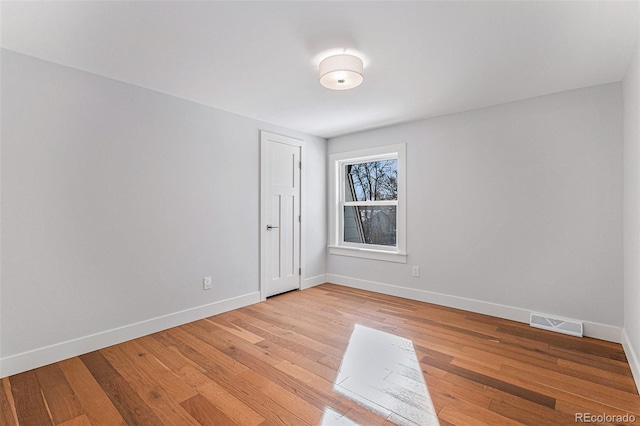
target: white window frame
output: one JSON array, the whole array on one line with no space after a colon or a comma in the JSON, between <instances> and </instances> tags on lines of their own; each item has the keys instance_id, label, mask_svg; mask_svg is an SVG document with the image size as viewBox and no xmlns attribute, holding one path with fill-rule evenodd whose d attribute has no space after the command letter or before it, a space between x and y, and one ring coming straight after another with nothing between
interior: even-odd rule
<instances>
[{"instance_id":1,"label":"white window frame","mask_svg":"<svg viewBox=\"0 0 640 426\"><path fill-rule=\"evenodd\" d=\"M329 250L329 254L347 256L395 262L406 264L406 144L401 144L392 145L347 152L331 154L329 158ZM396 201L381 201L371 202L371 205L396 205L396 246L392 247L379 245L365 244L344 242L344 206L355 204L362 205L362 203L345 202L345 166L350 164L383 160L397 158L398 164L398 196Z\"/></svg>"}]
</instances>

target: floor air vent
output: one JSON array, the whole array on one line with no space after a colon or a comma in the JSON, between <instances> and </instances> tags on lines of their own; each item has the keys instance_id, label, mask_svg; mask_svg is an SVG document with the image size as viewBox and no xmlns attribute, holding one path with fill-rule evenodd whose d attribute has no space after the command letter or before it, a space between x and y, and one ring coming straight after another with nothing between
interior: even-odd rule
<instances>
[{"instance_id":1,"label":"floor air vent","mask_svg":"<svg viewBox=\"0 0 640 426\"><path fill-rule=\"evenodd\" d=\"M557 332L574 336L583 337L583 324L577 321L554 318L540 314L531 313L530 320L530 325L533 327Z\"/></svg>"}]
</instances>

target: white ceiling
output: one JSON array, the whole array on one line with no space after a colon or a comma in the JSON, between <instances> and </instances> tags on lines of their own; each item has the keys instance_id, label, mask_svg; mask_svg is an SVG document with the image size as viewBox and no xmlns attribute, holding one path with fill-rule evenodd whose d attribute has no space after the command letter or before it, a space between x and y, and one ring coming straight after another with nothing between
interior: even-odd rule
<instances>
[{"instance_id":1,"label":"white ceiling","mask_svg":"<svg viewBox=\"0 0 640 426\"><path fill-rule=\"evenodd\" d=\"M634 44L638 39L638 2L302 2L99 2L1 2L1 44L4 48L318 136L331 137L361 130L621 80L629 63ZM365 61L365 81L360 87L347 91L331 91L319 85L317 65L322 54L338 48L360 53Z\"/></svg>"}]
</instances>

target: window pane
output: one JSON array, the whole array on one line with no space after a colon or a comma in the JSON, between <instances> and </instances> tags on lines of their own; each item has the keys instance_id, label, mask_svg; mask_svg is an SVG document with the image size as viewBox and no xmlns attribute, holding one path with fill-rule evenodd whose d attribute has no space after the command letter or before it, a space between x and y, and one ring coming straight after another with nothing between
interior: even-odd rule
<instances>
[{"instance_id":1,"label":"window pane","mask_svg":"<svg viewBox=\"0 0 640 426\"><path fill-rule=\"evenodd\" d=\"M396 246L396 212L397 206L344 206L344 241L353 243L372 244L388 246Z\"/></svg>"},{"instance_id":2,"label":"window pane","mask_svg":"<svg viewBox=\"0 0 640 426\"><path fill-rule=\"evenodd\" d=\"M398 163L397 159L391 159L378 161L352 164L345 165L345 201L366 201L397 200L397 189Z\"/></svg>"}]
</instances>

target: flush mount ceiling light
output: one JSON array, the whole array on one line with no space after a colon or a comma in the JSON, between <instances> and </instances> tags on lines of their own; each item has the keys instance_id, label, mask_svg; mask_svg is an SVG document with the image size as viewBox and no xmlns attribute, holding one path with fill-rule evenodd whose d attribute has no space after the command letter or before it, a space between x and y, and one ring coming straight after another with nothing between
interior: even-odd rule
<instances>
[{"instance_id":1,"label":"flush mount ceiling light","mask_svg":"<svg viewBox=\"0 0 640 426\"><path fill-rule=\"evenodd\" d=\"M320 83L326 88L334 90L345 90L354 88L360 85L363 81L363 61L359 58L355 56L347 54L341 54L330 56L321 61L319 65L320 75Z\"/></svg>"}]
</instances>

